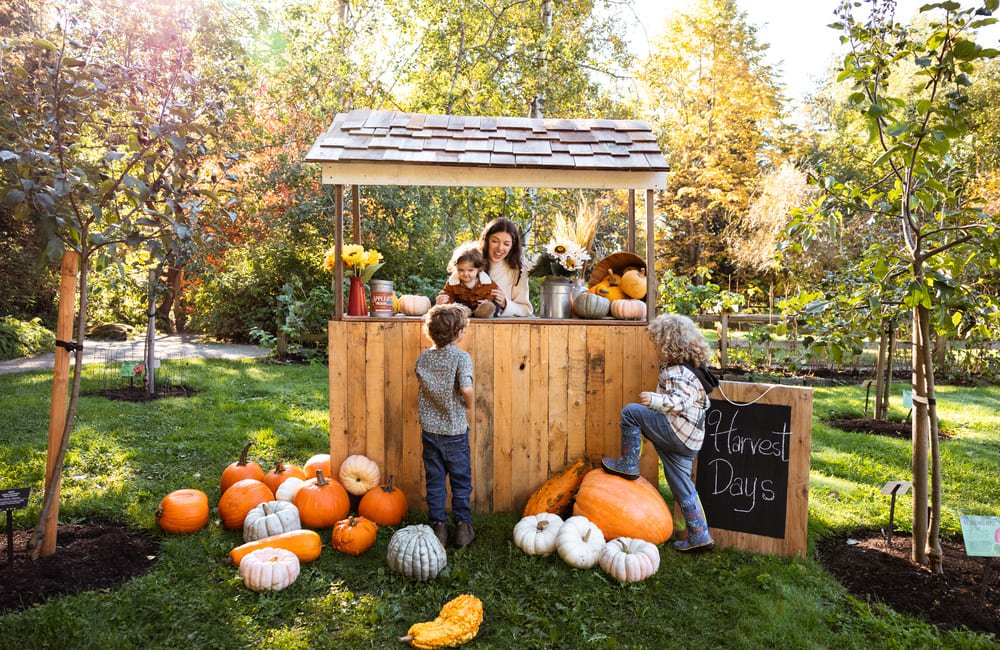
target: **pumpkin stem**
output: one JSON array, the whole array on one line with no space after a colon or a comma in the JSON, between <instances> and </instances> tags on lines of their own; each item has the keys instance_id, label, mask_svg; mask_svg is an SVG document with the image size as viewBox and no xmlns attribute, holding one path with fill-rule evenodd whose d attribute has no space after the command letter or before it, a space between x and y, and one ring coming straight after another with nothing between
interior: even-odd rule
<instances>
[{"instance_id":1,"label":"pumpkin stem","mask_svg":"<svg viewBox=\"0 0 1000 650\"><path fill-rule=\"evenodd\" d=\"M286 471L284 462L279 460L276 465L274 471L277 474L284 473L282 472Z\"/></svg>"},{"instance_id":2,"label":"pumpkin stem","mask_svg":"<svg viewBox=\"0 0 1000 650\"><path fill-rule=\"evenodd\" d=\"M589 527L586 533L583 537L582 539L583 543L588 541L592 531Z\"/></svg>"},{"instance_id":3,"label":"pumpkin stem","mask_svg":"<svg viewBox=\"0 0 1000 650\"><path fill-rule=\"evenodd\" d=\"M321 487L327 485L328 483L321 469L316 469L316 485Z\"/></svg>"},{"instance_id":4,"label":"pumpkin stem","mask_svg":"<svg viewBox=\"0 0 1000 650\"><path fill-rule=\"evenodd\" d=\"M414 635L405 635L407 636L398 637L397 640L402 643L408 643L412 641L415 637Z\"/></svg>"},{"instance_id":5,"label":"pumpkin stem","mask_svg":"<svg viewBox=\"0 0 1000 650\"><path fill-rule=\"evenodd\" d=\"M385 485L382 486L382 490L387 493L391 493L393 490L393 475L390 474L387 479Z\"/></svg>"},{"instance_id":6,"label":"pumpkin stem","mask_svg":"<svg viewBox=\"0 0 1000 650\"><path fill-rule=\"evenodd\" d=\"M547 520L542 520L538 522L537 526L537 530L541 531L542 530L549 525L550 522Z\"/></svg>"},{"instance_id":7,"label":"pumpkin stem","mask_svg":"<svg viewBox=\"0 0 1000 650\"><path fill-rule=\"evenodd\" d=\"M247 455L249 450L253 443L251 440L243 449L240 455L239 459L237 463L240 466L244 466L248 464Z\"/></svg>"}]
</instances>

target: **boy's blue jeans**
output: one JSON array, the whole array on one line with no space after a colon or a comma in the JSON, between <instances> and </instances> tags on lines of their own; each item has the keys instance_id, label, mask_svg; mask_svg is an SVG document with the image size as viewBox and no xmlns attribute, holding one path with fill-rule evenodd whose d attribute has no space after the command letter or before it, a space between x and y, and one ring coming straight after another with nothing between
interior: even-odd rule
<instances>
[{"instance_id":1,"label":"boy's blue jeans","mask_svg":"<svg viewBox=\"0 0 1000 650\"><path fill-rule=\"evenodd\" d=\"M468 431L458 435L443 435L426 432L422 432L422 454L425 472L426 496L429 524L447 522L448 518L445 509L447 497L446 481L450 478L452 494L452 512L456 522L471 523L471 510L470 497L472 489L471 466L471 457Z\"/></svg>"},{"instance_id":2,"label":"boy's blue jeans","mask_svg":"<svg viewBox=\"0 0 1000 650\"><path fill-rule=\"evenodd\" d=\"M627 428L639 429L643 436L652 443L664 467L664 474L675 500L680 501L697 491L691 477L693 464L698 452L688 448L678 439L665 414L637 403L632 403L625 406L621 413L621 426L623 430Z\"/></svg>"}]
</instances>

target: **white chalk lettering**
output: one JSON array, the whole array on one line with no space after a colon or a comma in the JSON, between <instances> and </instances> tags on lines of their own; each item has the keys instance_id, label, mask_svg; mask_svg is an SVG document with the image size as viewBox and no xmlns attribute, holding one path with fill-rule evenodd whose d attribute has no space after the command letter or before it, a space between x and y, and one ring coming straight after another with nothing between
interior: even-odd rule
<instances>
[{"instance_id":1,"label":"white chalk lettering","mask_svg":"<svg viewBox=\"0 0 1000 650\"><path fill-rule=\"evenodd\" d=\"M721 494L727 494L733 497L749 499L749 504L739 508L733 508L734 512L750 513L756 508L758 495L763 501L774 502L776 496L773 486L773 480L746 476L737 476L731 463L721 458L716 458L709 462L709 467L713 472L713 496Z\"/></svg>"}]
</instances>

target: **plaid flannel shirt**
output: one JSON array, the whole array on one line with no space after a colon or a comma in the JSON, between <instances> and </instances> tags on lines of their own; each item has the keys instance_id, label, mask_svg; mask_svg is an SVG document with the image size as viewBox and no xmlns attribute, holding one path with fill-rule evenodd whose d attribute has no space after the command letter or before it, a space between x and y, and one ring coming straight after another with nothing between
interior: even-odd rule
<instances>
[{"instance_id":1,"label":"plaid flannel shirt","mask_svg":"<svg viewBox=\"0 0 1000 650\"><path fill-rule=\"evenodd\" d=\"M665 413L678 439L688 448L696 451L701 448L705 435L705 415L710 405L709 399L697 377L688 369L680 365L674 366L661 366L657 390L653 395L649 408Z\"/></svg>"}]
</instances>

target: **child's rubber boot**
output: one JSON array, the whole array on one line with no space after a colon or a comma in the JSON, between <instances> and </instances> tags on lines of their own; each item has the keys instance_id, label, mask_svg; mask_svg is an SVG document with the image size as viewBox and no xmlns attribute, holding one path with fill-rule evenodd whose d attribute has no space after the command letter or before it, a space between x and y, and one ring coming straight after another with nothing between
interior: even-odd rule
<instances>
[{"instance_id":1,"label":"child's rubber boot","mask_svg":"<svg viewBox=\"0 0 1000 650\"><path fill-rule=\"evenodd\" d=\"M609 473L630 480L636 480L639 476L639 459L641 455L642 443L642 437L639 429L623 428L621 436L621 455L619 459L614 459L606 457L602 458L602 468Z\"/></svg>"},{"instance_id":2,"label":"child's rubber boot","mask_svg":"<svg viewBox=\"0 0 1000 650\"><path fill-rule=\"evenodd\" d=\"M698 493L693 493L687 497L682 499L678 503L684 515L687 532L687 539L675 541L673 546L680 552L690 553L708 551L715 547L715 543L710 534Z\"/></svg>"}]
</instances>

